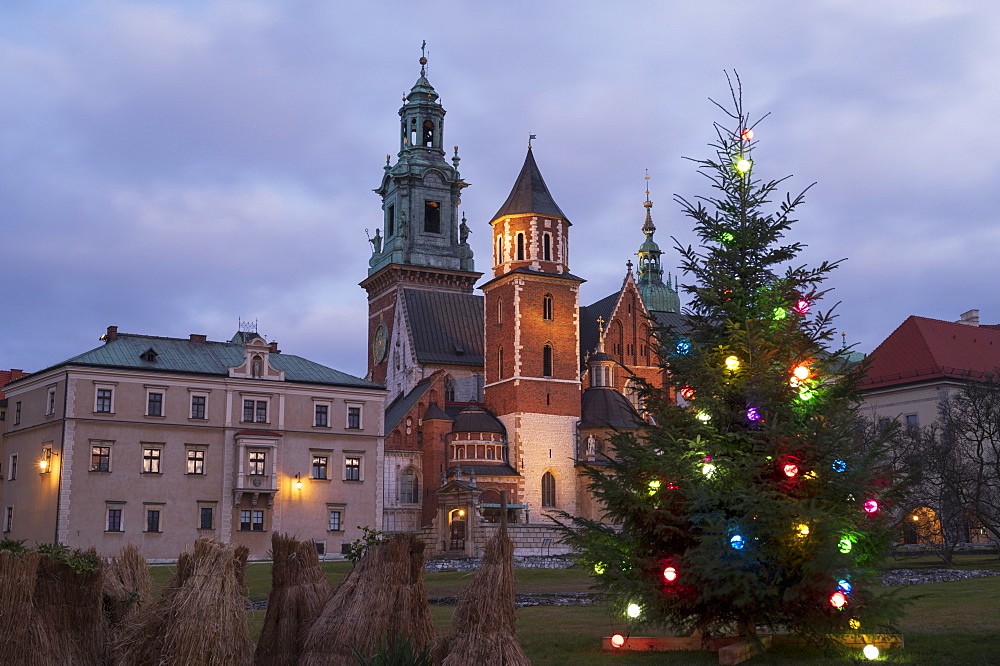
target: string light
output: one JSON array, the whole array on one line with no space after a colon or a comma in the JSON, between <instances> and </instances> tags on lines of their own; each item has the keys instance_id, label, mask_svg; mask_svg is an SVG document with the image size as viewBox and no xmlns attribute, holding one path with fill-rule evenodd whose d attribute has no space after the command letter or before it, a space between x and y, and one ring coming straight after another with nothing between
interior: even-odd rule
<instances>
[{"instance_id":1,"label":"string light","mask_svg":"<svg viewBox=\"0 0 1000 666\"><path fill-rule=\"evenodd\" d=\"M867 659L871 660L875 660L879 658L879 649L875 645L869 644L863 648L863 654Z\"/></svg>"},{"instance_id":2,"label":"string light","mask_svg":"<svg viewBox=\"0 0 1000 666\"><path fill-rule=\"evenodd\" d=\"M693 399L695 395L695 392L693 388L689 386L685 386L680 389L680 394L684 399L689 400Z\"/></svg>"},{"instance_id":3,"label":"string light","mask_svg":"<svg viewBox=\"0 0 1000 666\"><path fill-rule=\"evenodd\" d=\"M860 621L855 618L851 618L849 621L849 627L854 630L860 629L861 625Z\"/></svg>"},{"instance_id":4,"label":"string light","mask_svg":"<svg viewBox=\"0 0 1000 666\"><path fill-rule=\"evenodd\" d=\"M752 140L754 136L754 131L750 128L746 128L741 132L740 137L743 141L747 141L748 142Z\"/></svg>"},{"instance_id":5,"label":"string light","mask_svg":"<svg viewBox=\"0 0 1000 666\"><path fill-rule=\"evenodd\" d=\"M783 466L783 471L786 476L790 478L795 477L799 471L797 466L793 464L787 464Z\"/></svg>"},{"instance_id":6,"label":"string light","mask_svg":"<svg viewBox=\"0 0 1000 666\"><path fill-rule=\"evenodd\" d=\"M799 388L798 398L803 401L809 401L815 396L815 392L807 387L804 386Z\"/></svg>"},{"instance_id":7,"label":"string light","mask_svg":"<svg viewBox=\"0 0 1000 666\"><path fill-rule=\"evenodd\" d=\"M758 410L754 407L747 408L746 415L749 421L755 422L761 420L761 416Z\"/></svg>"},{"instance_id":8,"label":"string light","mask_svg":"<svg viewBox=\"0 0 1000 666\"><path fill-rule=\"evenodd\" d=\"M797 536L803 538L809 535L810 529L808 525L804 523L801 523L796 526Z\"/></svg>"},{"instance_id":9,"label":"string light","mask_svg":"<svg viewBox=\"0 0 1000 666\"><path fill-rule=\"evenodd\" d=\"M727 370L733 371L737 370L740 366L740 361L738 357L734 355L730 355L725 360L725 365Z\"/></svg>"},{"instance_id":10,"label":"string light","mask_svg":"<svg viewBox=\"0 0 1000 666\"><path fill-rule=\"evenodd\" d=\"M785 319L787 314L784 308L777 307L772 311L772 316L775 321L779 321Z\"/></svg>"},{"instance_id":11,"label":"string light","mask_svg":"<svg viewBox=\"0 0 1000 666\"><path fill-rule=\"evenodd\" d=\"M843 608L847 603L847 597L841 592L839 591L830 596L830 603L836 608Z\"/></svg>"},{"instance_id":12,"label":"string light","mask_svg":"<svg viewBox=\"0 0 1000 666\"><path fill-rule=\"evenodd\" d=\"M733 242L734 238L735 238L733 234L729 232L724 232L720 237L724 243L729 243Z\"/></svg>"},{"instance_id":13,"label":"string light","mask_svg":"<svg viewBox=\"0 0 1000 666\"><path fill-rule=\"evenodd\" d=\"M736 550L741 550L744 548L745 544L743 537L738 534L731 537L730 542L731 547Z\"/></svg>"},{"instance_id":14,"label":"string light","mask_svg":"<svg viewBox=\"0 0 1000 666\"><path fill-rule=\"evenodd\" d=\"M744 158L742 158L736 161L735 166L736 170L743 174L747 172L751 169L752 165L751 161Z\"/></svg>"},{"instance_id":15,"label":"string light","mask_svg":"<svg viewBox=\"0 0 1000 666\"><path fill-rule=\"evenodd\" d=\"M838 586L839 590L845 594L849 594L852 590L852 585L847 579L843 579L838 582Z\"/></svg>"},{"instance_id":16,"label":"string light","mask_svg":"<svg viewBox=\"0 0 1000 666\"><path fill-rule=\"evenodd\" d=\"M599 562L594 565L593 571L597 575L603 575L606 570L604 563Z\"/></svg>"},{"instance_id":17,"label":"string light","mask_svg":"<svg viewBox=\"0 0 1000 666\"><path fill-rule=\"evenodd\" d=\"M624 645L626 640L624 636L620 634L614 634L610 640L611 643L614 648L622 648Z\"/></svg>"},{"instance_id":18,"label":"string light","mask_svg":"<svg viewBox=\"0 0 1000 666\"><path fill-rule=\"evenodd\" d=\"M864 511L867 513L872 514L878 511L879 505L876 500L869 500L864 503Z\"/></svg>"},{"instance_id":19,"label":"string light","mask_svg":"<svg viewBox=\"0 0 1000 666\"><path fill-rule=\"evenodd\" d=\"M803 474L803 478L810 480L814 480L817 478L817 474L815 471L811 470Z\"/></svg>"},{"instance_id":20,"label":"string light","mask_svg":"<svg viewBox=\"0 0 1000 666\"><path fill-rule=\"evenodd\" d=\"M702 410L702 411L697 412L696 417L699 420L703 422L707 422L711 420L711 416L707 411Z\"/></svg>"},{"instance_id":21,"label":"string light","mask_svg":"<svg viewBox=\"0 0 1000 666\"><path fill-rule=\"evenodd\" d=\"M661 483L659 480L653 480L648 483L649 491L649 495L655 495L658 490L659 490Z\"/></svg>"},{"instance_id":22,"label":"string light","mask_svg":"<svg viewBox=\"0 0 1000 666\"><path fill-rule=\"evenodd\" d=\"M794 307L797 313L802 314L807 314L810 309L810 302L805 299L799 299Z\"/></svg>"},{"instance_id":23,"label":"string light","mask_svg":"<svg viewBox=\"0 0 1000 666\"><path fill-rule=\"evenodd\" d=\"M810 369L806 363L802 363L795 366L792 373L795 378L801 381L805 381L810 377L811 373Z\"/></svg>"},{"instance_id":24,"label":"string light","mask_svg":"<svg viewBox=\"0 0 1000 666\"><path fill-rule=\"evenodd\" d=\"M716 470L716 466L711 463L707 463L702 466L702 472L705 477L710 478L714 476Z\"/></svg>"},{"instance_id":25,"label":"string light","mask_svg":"<svg viewBox=\"0 0 1000 666\"><path fill-rule=\"evenodd\" d=\"M839 549L841 553L846 554L851 552L853 545L853 541L848 537L843 537L838 544Z\"/></svg>"},{"instance_id":26,"label":"string light","mask_svg":"<svg viewBox=\"0 0 1000 666\"><path fill-rule=\"evenodd\" d=\"M673 582L677 580L678 575L677 571L675 567L670 566L664 569L663 574L664 579L668 582Z\"/></svg>"},{"instance_id":27,"label":"string light","mask_svg":"<svg viewBox=\"0 0 1000 666\"><path fill-rule=\"evenodd\" d=\"M634 603L632 603L627 606L626 612L627 616L634 619L639 617L641 613L641 609L640 606Z\"/></svg>"},{"instance_id":28,"label":"string light","mask_svg":"<svg viewBox=\"0 0 1000 666\"><path fill-rule=\"evenodd\" d=\"M834 471L840 473L844 472L847 468L847 463L841 459L837 459L833 461L831 466Z\"/></svg>"}]
</instances>

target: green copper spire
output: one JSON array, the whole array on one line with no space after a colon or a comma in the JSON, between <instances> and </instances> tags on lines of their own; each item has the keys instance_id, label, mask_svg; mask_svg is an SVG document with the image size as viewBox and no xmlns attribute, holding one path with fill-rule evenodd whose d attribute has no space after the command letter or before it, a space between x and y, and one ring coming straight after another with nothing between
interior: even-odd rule
<instances>
[{"instance_id":1,"label":"green copper spire","mask_svg":"<svg viewBox=\"0 0 1000 666\"><path fill-rule=\"evenodd\" d=\"M649 197L649 191L647 185L646 199L643 205L646 209L645 220L642 228L645 238L637 253L639 259L637 285L645 305L649 311L680 312L680 301L676 289L668 283L664 285L663 274L660 259L662 252L657 244L653 239L653 235L656 229L651 216L652 203ZM647 172L646 180L650 179Z\"/></svg>"}]
</instances>

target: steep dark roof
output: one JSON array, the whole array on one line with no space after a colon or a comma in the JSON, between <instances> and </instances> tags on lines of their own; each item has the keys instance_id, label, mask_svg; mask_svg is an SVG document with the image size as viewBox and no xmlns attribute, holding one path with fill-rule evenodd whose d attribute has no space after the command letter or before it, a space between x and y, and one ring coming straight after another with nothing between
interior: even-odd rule
<instances>
[{"instance_id":1,"label":"steep dark roof","mask_svg":"<svg viewBox=\"0 0 1000 666\"><path fill-rule=\"evenodd\" d=\"M423 421L434 420L443 420L452 421L453 419L447 414L435 403L430 403L426 409L422 418Z\"/></svg>"},{"instance_id":2,"label":"steep dark roof","mask_svg":"<svg viewBox=\"0 0 1000 666\"><path fill-rule=\"evenodd\" d=\"M618 390L608 387L593 387L585 390L582 395L581 418L580 428L606 428L633 429L639 426L639 418L631 404Z\"/></svg>"},{"instance_id":3,"label":"steep dark roof","mask_svg":"<svg viewBox=\"0 0 1000 666\"><path fill-rule=\"evenodd\" d=\"M417 361L423 363L470 366L483 366L483 331L484 321L482 296L473 294L442 292L414 289L405 289L403 293Z\"/></svg>"},{"instance_id":4,"label":"steep dark roof","mask_svg":"<svg viewBox=\"0 0 1000 666\"><path fill-rule=\"evenodd\" d=\"M529 147L523 166L507 199L492 219L496 219L504 216L531 213L559 217L566 219L565 215L554 201L541 175L531 151Z\"/></svg>"},{"instance_id":5,"label":"steep dark roof","mask_svg":"<svg viewBox=\"0 0 1000 666\"><path fill-rule=\"evenodd\" d=\"M658 327L670 329L679 333L684 333L689 330L687 316L682 313L676 312L652 311L650 313Z\"/></svg>"},{"instance_id":6,"label":"steep dark roof","mask_svg":"<svg viewBox=\"0 0 1000 666\"><path fill-rule=\"evenodd\" d=\"M390 433L399 423L402 419L424 395L430 387L432 383L432 377L428 377L419 381L409 393L399 395L385 410L385 432Z\"/></svg>"},{"instance_id":7,"label":"steep dark roof","mask_svg":"<svg viewBox=\"0 0 1000 666\"><path fill-rule=\"evenodd\" d=\"M493 415L476 405L470 405L459 412L454 419L453 432L492 432L504 434L505 429L502 423Z\"/></svg>"},{"instance_id":8,"label":"steep dark roof","mask_svg":"<svg viewBox=\"0 0 1000 666\"><path fill-rule=\"evenodd\" d=\"M449 474L460 468L464 476L472 475L481 476L520 476L508 463L490 464L468 464L464 463L459 465L454 465L447 470L445 474Z\"/></svg>"},{"instance_id":9,"label":"steep dark roof","mask_svg":"<svg viewBox=\"0 0 1000 666\"><path fill-rule=\"evenodd\" d=\"M495 281L503 279L512 274L523 274L575 281L581 283L586 282L586 280L570 273L556 273L536 270L526 266L522 266L511 270L486 282L478 287L481 289Z\"/></svg>"},{"instance_id":10,"label":"steep dark roof","mask_svg":"<svg viewBox=\"0 0 1000 666\"><path fill-rule=\"evenodd\" d=\"M869 355L869 367L860 387L867 389L948 377L964 379L979 378L1000 368L1000 332L992 327L976 326L914 316L910 316Z\"/></svg>"},{"instance_id":11,"label":"steep dark roof","mask_svg":"<svg viewBox=\"0 0 1000 666\"><path fill-rule=\"evenodd\" d=\"M184 339L118 333L114 339L109 340L103 345L46 369L47 370L67 365L76 365L145 370L149 371L228 376L230 367L240 366L245 361L244 346L235 342L195 341ZM271 367L284 372L286 381L383 389L382 386L291 354L273 353L269 355ZM145 353L151 349L155 352L155 361L144 360Z\"/></svg>"},{"instance_id":12,"label":"steep dark roof","mask_svg":"<svg viewBox=\"0 0 1000 666\"><path fill-rule=\"evenodd\" d=\"M599 340L599 333L597 321L598 317L602 317L605 323L608 323L621 294L620 290L588 306L580 307L580 345L581 365L583 365L586 354L596 348Z\"/></svg>"}]
</instances>

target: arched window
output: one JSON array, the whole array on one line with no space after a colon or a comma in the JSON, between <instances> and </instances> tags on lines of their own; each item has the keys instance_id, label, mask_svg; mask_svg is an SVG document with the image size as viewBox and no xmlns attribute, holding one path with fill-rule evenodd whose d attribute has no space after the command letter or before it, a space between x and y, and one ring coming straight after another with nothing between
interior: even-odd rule
<instances>
[{"instance_id":1,"label":"arched window","mask_svg":"<svg viewBox=\"0 0 1000 666\"><path fill-rule=\"evenodd\" d=\"M498 299L497 306L497 324L503 324L503 312L502 301Z\"/></svg>"},{"instance_id":2,"label":"arched window","mask_svg":"<svg viewBox=\"0 0 1000 666\"><path fill-rule=\"evenodd\" d=\"M548 320L553 320L553 300L551 294L545 294L543 298L543 319Z\"/></svg>"},{"instance_id":3,"label":"arched window","mask_svg":"<svg viewBox=\"0 0 1000 666\"><path fill-rule=\"evenodd\" d=\"M542 477L541 486L541 502L543 507L556 507L556 483L554 475L550 472L546 472Z\"/></svg>"},{"instance_id":4,"label":"arched window","mask_svg":"<svg viewBox=\"0 0 1000 666\"><path fill-rule=\"evenodd\" d=\"M524 237L523 233L518 233L516 238L517 246L516 253L517 251L517 260L522 262L525 258L524 247Z\"/></svg>"},{"instance_id":5,"label":"arched window","mask_svg":"<svg viewBox=\"0 0 1000 666\"><path fill-rule=\"evenodd\" d=\"M432 121L428 120L423 123L423 136L422 145L425 147L433 147L434 135L434 126Z\"/></svg>"},{"instance_id":6,"label":"arched window","mask_svg":"<svg viewBox=\"0 0 1000 666\"><path fill-rule=\"evenodd\" d=\"M543 236L543 259L547 261L551 261L551 234L545 233Z\"/></svg>"},{"instance_id":7,"label":"arched window","mask_svg":"<svg viewBox=\"0 0 1000 666\"><path fill-rule=\"evenodd\" d=\"M502 346L498 350L498 369L497 373L498 379L502 379L504 376L504 352Z\"/></svg>"},{"instance_id":8,"label":"arched window","mask_svg":"<svg viewBox=\"0 0 1000 666\"><path fill-rule=\"evenodd\" d=\"M419 483L417 475L413 467L409 467L400 474L399 483L399 501L402 503L419 503Z\"/></svg>"},{"instance_id":9,"label":"arched window","mask_svg":"<svg viewBox=\"0 0 1000 666\"><path fill-rule=\"evenodd\" d=\"M553 368L552 351L552 347L547 344L543 348L543 362L542 375L546 377L551 377Z\"/></svg>"},{"instance_id":10,"label":"arched window","mask_svg":"<svg viewBox=\"0 0 1000 666\"><path fill-rule=\"evenodd\" d=\"M444 397L446 402L455 402L455 380L450 376L445 377Z\"/></svg>"}]
</instances>

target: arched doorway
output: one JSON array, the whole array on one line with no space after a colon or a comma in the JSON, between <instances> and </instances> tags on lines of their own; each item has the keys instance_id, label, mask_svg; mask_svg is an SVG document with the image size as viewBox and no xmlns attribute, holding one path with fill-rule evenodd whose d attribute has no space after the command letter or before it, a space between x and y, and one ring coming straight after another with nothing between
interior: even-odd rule
<instances>
[{"instance_id":1,"label":"arched doorway","mask_svg":"<svg viewBox=\"0 0 1000 666\"><path fill-rule=\"evenodd\" d=\"M902 524L903 544L938 544L943 541L941 524L937 512L928 507L917 507L908 512Z\"/></svg>"},{"instance_id":2,"label":"arched doorway","mask_svg":"<svg viewBox=\"0 0 1000 666\"><path fill-rule=\"evenodd\" d=\"M465 548L467 517L465 509L460 508L449 511L449 550L464 550Z\"/></svg>"}]
</instances>

